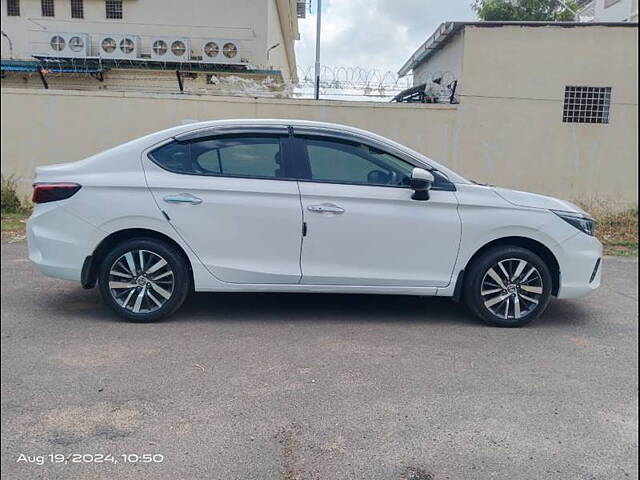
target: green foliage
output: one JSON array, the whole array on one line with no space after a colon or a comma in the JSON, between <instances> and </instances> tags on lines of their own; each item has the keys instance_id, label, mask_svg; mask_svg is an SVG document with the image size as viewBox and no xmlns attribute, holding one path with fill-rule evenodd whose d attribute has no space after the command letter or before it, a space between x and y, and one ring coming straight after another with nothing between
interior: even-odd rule
<instances>
[{"instance_id":1,"label":"green foliage","mask_svg":"<svg viewBox=\"0 0 640 480\"><path fill-rule=\"evenodd\" d=\"M481 20L488 21L574 21L574 14L568 9L564 7L562 3L557 0L474 0L472 6ZM574 11L577 11L578 7L576 0L567 0L563 2Z\"/></svg>"},{"instance_id":2,"label":"green foliage","mask_svg":"<svg viewBox=\"0 0 640 480\"><path fill-rule=\"evenodd\" d=\"M0 177L1 187L1 214L6 214L25 213L30 209L23 205L18 196L16 189L16 183L13 176L6 178L2 174Z\"/></svg>"},{"instance_id":3,"label":"green foliage","mask_svg":"<svg viewBox=\"0 0 640 480\"><path fill-rule=\"evenodd\" d=\"M593 199L589 201L577 201L576 203L595 218L597 223L596 230L596 235L604 246L605 254L611 255L638 256L638 215L639 213L637 204L631 205L624 209L617 208L606 202Z\"/></svg>"}]
</instances>

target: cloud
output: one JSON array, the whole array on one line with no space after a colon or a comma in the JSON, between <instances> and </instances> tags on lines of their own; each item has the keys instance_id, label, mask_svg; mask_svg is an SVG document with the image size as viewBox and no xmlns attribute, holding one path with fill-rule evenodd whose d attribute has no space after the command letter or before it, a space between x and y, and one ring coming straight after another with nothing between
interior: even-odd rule
<instances>
[{"instance_id":1,"label":"cloud","mask_svg":"<svg viewBox=\"0 0 640 480\"><path fill-rule=\"evenodd\" d=\"M470 5L471 0L323 0L321 50L321 64L333 67L359 67L367 70L376 69L382 72L390 70L396 72L421 43L425 41L442 21L461 20L475 20L475 15ZM301 40L296 43L297 63L304 68L313 69L315 58L315 40L316 18L315 13L299 20Z\"/></svg>"}]
</instances>

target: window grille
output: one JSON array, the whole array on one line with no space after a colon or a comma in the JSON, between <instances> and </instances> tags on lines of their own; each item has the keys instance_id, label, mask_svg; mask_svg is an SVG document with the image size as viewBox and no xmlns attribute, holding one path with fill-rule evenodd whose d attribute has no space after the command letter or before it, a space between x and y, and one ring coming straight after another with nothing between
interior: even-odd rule
<instances>
[{"instance_id":1,"label":"window grille","mask_svg":"<svg viewBox=\"0 0 640 480\"><path fill-rule=\"evenodd\" d=\"M81 19L84 18L83 0L71 0L71 14L72 18L77 18Z\"/></svg>"},{"instance_id":2,"label":"window grille","mask_svg":"<svg viewBox=\"0 0 640 480\"><path fill-rule=\"evenodd\" d=\"M20 5L19 0L7 0L7 16L20 16Z\"/></svg>"},{"instance_id":3,"label":"window grille","mask_svg":"<svg viewBox=\"0 0 640 480\"><path fill-rule=\"evenodd\" d=\"M611 87L565 86L565 93L563 115L563 122L568 123L609 123L609 115L611 99Z\"/></svg>"},{"instance_id":4,"label":"window grille","mask_svg":"<svg viewBox=\"0 0 640 480\"><path fill-rule=\"evenodd\" d=\"M45 17L54 17L55 13L54 0L41 0L41 4L42 16Z\"/></svg>"},{"instance_id":5,"label":"window grille","mask_svg":"<svg viewBox=\"0 0 640 480\"><path fill-rule=\"evenodd\" d=\"M123 19L123 9L122 0L106 0L105 4L106 10L106 19Z\"/></svg>"}]
</instances>

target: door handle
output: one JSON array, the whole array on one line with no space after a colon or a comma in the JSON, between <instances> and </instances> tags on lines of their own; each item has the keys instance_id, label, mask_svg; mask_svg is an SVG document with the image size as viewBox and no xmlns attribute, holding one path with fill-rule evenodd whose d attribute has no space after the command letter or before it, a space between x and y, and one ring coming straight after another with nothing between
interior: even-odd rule
<instances>
[{"instance_id":1,"label":"door handle","mask_svg":"<svg viewBox=\"0 0 640 480\"><path fill-rule=\"evenodd\" d=\"M346 211L342 208L333 204L322 204L318 205L311 205L306 208L312 212L323 213L343 214Z\"/></svg>"},{"instance_id":2,"label":"door handle","mask_svg":"<svg viewBox=\"0 0 640 480\"><path fill-rule=\"evenodd\" d=\"M182 194L168 195L163 197L163 200L168 203L187 204L197 205L203 203L202 199L190 194L186 193L180 193Z\"/></svg>"}]
</instances>

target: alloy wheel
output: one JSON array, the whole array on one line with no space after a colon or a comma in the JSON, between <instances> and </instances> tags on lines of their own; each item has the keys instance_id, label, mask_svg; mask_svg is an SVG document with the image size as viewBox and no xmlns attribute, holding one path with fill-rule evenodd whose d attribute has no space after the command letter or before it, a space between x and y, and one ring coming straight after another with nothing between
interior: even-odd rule
<instances>
[{"instance_id":1,"label":"alloy wheel","mask_svg":"<svg viewBox=\"0 0 640 480\"><path fill-rule=\"evenodd\" d=\"M175 277L170 265L163 257L156 253L148 250L139 249L129 251L120 256L112 265L109 271L108 282L110 292L115 301L124 309L134 313L149 313L160 309L172 296L175 284Z\"/></svg>"},{"instance_id":2,"label":"alloy wheel","mask_svg":"<svg viewBox=\"0 0 640 480\"><path fill-rule=\"evenodd\" d=\"M544 286L541 274L533 265L525 260L517 258L510 258L499 261L486 271L481 284L481 296L485 307L495 316L504 319L520 319L528 315L537 307L543 296Z\"/></svg>"}]
</instances>

